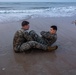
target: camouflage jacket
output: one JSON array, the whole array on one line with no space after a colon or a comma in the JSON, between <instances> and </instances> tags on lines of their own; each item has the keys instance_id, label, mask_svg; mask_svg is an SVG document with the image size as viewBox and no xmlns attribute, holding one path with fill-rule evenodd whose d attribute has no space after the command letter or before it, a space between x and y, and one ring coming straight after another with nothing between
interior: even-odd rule
<instances>
[{"instance_id":1,"label":"camouflage jacket","mask_svg":"<svg viewBox=\"0 0 76 75\"><path fill-rule=\"evenodd\" d=\"M19 51L20 47L24 42L32 40L32 39L28 32L26 31L28 30L20 29L22 30L18 30L15 34L13 40L13 47L14 51Z\"/></svg>"},{"instance_id":2,"label":"camouflage jacket","mask_svg":"<svg viewBox=\"0 0 76 75\"><path fill-rule=\"evenodd\" d=\"M46 43L48 45L52 45L57 39L57 34L50 34L50 32L43 31L40 33L42 36L42 37Z\"/></svg>"}]
</instances>

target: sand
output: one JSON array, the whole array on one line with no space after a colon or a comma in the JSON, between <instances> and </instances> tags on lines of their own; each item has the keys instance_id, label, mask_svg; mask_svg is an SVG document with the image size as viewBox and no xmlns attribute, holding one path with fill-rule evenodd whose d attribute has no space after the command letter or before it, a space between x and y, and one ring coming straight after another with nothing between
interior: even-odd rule
<instances>
[{"instance_id":1,"label":"sand","mask_svg":"<svg viewBox=\"0 0 76 75\"><path fill-rule=\"evenodd\" d=\"M53 18L48 17L46 18L36 18L28 19L28 20L30 23L30 30L34 30L39 34L42 30L47 31L49 30L51 25L57 25L58 27L58 32L57 30L58 38L55 44L53 45L58 45L59 47L56 51L50 52L37 51L35 50L29 53L14 53L12 45L14 33L19 29L21 28L21 23L22 21L17 22L1 23L0 24L0 75L76 75L76 26L73 24L72 23L76 18L74 17L62 17L64 18L58 17L59 18L55 17L51 17Z\"/></svg>"}]
</instances>

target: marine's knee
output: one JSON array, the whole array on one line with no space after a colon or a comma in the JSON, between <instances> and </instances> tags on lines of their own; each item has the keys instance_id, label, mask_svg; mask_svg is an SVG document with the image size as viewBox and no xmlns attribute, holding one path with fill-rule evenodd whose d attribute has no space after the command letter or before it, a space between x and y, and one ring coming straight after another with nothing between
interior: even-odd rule
<instances>
[{"instance_id":1,"label":"marine's knee","mask_svg":"<svg viewBox=\"0 0 76 75\"><path fill-rule=\"evenodd\" d=\"M29 41L28 43L32 49L33 48L38 44L38 42L34 41Z\"/></svg>"},{"instance_id":2,"label":"marine's knee","mask_svg":"<svg viewBox=\"0 0 76 75\"><path fill-rule=\"evenodd\" d=\"M27 43L22 44L20 48L20 51L24 52L25 51L29 50L31 48L31 44L29 42L25 42Z\"/></svg>"},{"instance_id":3,"label":"marine's knee","mask_svg":"<svg viewBox=\"0 0 76 75\"><path fill-rule=\"evenodd\" d=\"M31 34L35 34L37 33L33 30L32 29L29 33L31 36Z\"/></svg>"}]
</instances>

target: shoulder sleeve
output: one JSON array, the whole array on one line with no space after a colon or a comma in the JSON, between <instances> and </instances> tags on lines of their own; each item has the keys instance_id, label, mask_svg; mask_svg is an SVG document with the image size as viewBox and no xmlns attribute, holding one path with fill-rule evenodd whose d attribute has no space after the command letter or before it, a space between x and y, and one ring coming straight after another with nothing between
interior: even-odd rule
<instances>
[{"instance_id":1,"label":"shoulder sleeve","mask_svg":"<svg viewBox=\"0 0 76 75\"><path fill-rule=\"evenodd\" d=\"M16 34L15 32L14 38L19 36L20 31L16 31Z\"/></svg>"}]
</instances>

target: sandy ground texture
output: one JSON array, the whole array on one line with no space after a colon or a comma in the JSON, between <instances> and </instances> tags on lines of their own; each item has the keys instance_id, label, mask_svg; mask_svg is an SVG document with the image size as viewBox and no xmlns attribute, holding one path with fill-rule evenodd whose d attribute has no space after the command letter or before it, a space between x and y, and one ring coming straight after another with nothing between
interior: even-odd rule
<instances>
[{"instance_id":1,"label":"sandy ground texture","mask_svg":"<svg viewBox=\"0 0 76 75\"><path fill-rule=\"evenodd\" d=\"M49 18L35 18L27 20L30 22L30 30L34 30L39 34L42 30L47 31L49 30L51 25L56 25L58 26L58 30L57 32L58 36L58 40L56 41L55 45L58 45L59 47L56 51L50 52L44 52L40 50L34 50L29 53L30 52L24 53L14 53L13 48L12 46L14 33L19 29L21 28L21 21L19 22L5 23L1 23L0 26L0 75L76 75L76 26L73 24L72 23L73 20L75 20L75 17L69 17L57 18L53 17L55 18L51 18L47 17Z\"/></svg>"}]
</instances>

